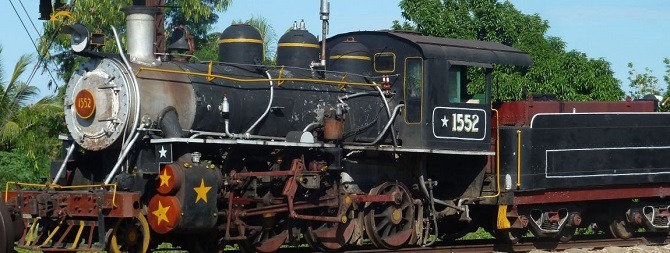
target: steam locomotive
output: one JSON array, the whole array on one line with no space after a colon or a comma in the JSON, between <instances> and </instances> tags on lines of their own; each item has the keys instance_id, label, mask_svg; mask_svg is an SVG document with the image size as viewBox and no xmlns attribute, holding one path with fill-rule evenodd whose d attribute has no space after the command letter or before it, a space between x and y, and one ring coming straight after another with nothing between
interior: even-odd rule
<instances>
[{"instance_id":1,"label":"steam locomotive","mask_svg":"<svg viewBox=\"0 0 670 253\"><path fill-rule=\"evenodd\" d=\"M631 238L640 227L653 232L668 232L670 163L663 155L670 147L670 114L655 112L658 101L586 102L564 102L532 96L526 101L492 103L493 64L528 67L533 64L528 54L500 43L431 37L403 31L359 31L336 35L321 41L297 24L278 41L276 66L263 65L263 40L253 27L237 23L220 34L218 62L195 62L186 55L193 45L185 28L176 29L169 40L168 54L155 54L154 8L134 6L125 9L127 24L127 54L118 43L119 54L101 53L91 49L101 38L79 25L69 27L75 53L88 57L68 82L64 105L68 136L60 136L64 143L63 159L53 162L50 184L9 182L0 202L0 252L12 252L14 246L43 251L107 250L111 252L145 252L163 241L193 252L214 252L231 243L248 252L275 252L283 245L307 243L316 251L337 251L369 243L379 248L396 249L412 245L430 246L438 239L448 242L480 227L511 244L529 231L535 236L570 241L576 229L596 224L618 238ZM479 94L468 93L471 77L480 74L486 82ZM321 17L327 26L329 4L322 0Z\"/></svg>"}]
</instances>

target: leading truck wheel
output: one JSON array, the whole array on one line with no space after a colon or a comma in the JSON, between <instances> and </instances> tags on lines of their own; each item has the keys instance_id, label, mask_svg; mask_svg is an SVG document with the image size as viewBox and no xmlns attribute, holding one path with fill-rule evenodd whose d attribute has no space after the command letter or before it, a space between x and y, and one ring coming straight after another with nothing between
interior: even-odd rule
<instances>
[{"instance_id":1,"label":"leading truck wheel","mask_svg":"<svg viewBox=\"0 0 670 253\"><path fill-rule=\"evenodd\" d=\"M14 225L11 216L7 207L3 201L0 201L0 253L7 253L14 252L14 238L15 240Z\"/></svg>"},{"instance_id":2,"label":"leading truck wheel","mask_svg":"<svg viewBox=\"0 0 670 253\"><path fill-rule=\"evenodd\" d=\"M113 227L109 244L108 252L119 253L143 253L148 252L150 241L150 231L148 223L145 217L139 212L135 217L131 218L119 219Z\"/></svg>"}]
</instances>

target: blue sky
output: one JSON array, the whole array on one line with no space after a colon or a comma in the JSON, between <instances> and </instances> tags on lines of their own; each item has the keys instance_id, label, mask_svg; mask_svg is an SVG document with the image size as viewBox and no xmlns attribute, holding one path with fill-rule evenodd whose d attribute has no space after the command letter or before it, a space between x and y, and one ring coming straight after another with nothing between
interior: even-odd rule
<instances>
[{"instance_id":1,"label":"blue sky","mask_svg":"<svg viewBox=\"0 0 670 253\"><path fill-rule=\"evenodd\" d=\"M661 79L665 70L662 61L664 57L670 57L670 14L670 1L660 0L638 0L634 1L612 0L571 0L551 1L529 0L510 0L518 9L527 14L537 13L551 25L548 35L562 38L567 44L568 49L574 49L585 53L592 58L603 58L611 62L616 77L622 81L622 89L627 90L628 62L633 62L640 73L647 66ZM264 16L275 29L275 33L279 36L296 21L305 20L310 31L315 34L320 34L319 0L284 0L280 1L260 0L233 0L232 4L226 12L220 14L219 23L214 27L218 31L222 31L234 20L245 20L253 16ZM329 35L355 30L376 30L389 28L394 20L401 20L401 11L394 0L331 0L331 27ZM20 55L35 52L9 1L4 1L0 9L0 21L3 25L3 35L0 40L3 50L1 57L4 75L8 77ZM30 20L26 16L19 0L12 0L33 37L38 37L29 21L32 20L41 31L42 21L37 20L39 0L21 0L30 15ZM39 87L44 95L50 94L46 87L49 77L45 74L35 78L32 83ZM63 81L58 81L58 85L63 85Z\"/></svg>"}]
</instances>

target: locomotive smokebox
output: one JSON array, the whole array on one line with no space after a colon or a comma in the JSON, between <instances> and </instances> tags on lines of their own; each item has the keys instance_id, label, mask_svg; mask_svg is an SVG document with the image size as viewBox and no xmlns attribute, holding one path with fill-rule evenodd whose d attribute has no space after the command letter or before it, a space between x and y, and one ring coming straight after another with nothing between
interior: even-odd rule
<instances>
[{"instance_id":1,"label":"locomotive smokebox","mask_svg":"<svg viewBox=\"0 0 670 253\"><path fill-rule=\"evenodd\" d=\"M131 61L135 63L147 65L151 64L154 60L154 49L155 27L155 14L159 12L159 9L155 7L135 6L130 6L123 9L126 15L127 39L127 50Z\"/></svg>"}]
</instances>

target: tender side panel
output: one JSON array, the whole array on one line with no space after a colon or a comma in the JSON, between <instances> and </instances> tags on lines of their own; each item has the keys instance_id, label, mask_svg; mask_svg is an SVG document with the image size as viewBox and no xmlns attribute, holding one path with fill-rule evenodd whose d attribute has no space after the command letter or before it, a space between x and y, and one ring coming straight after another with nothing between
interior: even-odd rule
<instances>
[{"instance_id":1,"label":"tender side panel","mask_svg":"<svg viewBox=\"0 0 670 253\"><path fill-rule=\"evenodd\" d=\"M535 117L531 128L501 128L502 151L501 156L501 164L505 174L509 174L515 187L520 182L519 190L528 190L577 188L604 185L610 186L652 182L661 183L670 181L670 160L665 157L670 150L670 114L654 113L604 113L600 114L540 114ZM518 149L517 143L521 143L521 150ZM522 177L518 178L519 170Z\"/></svg>"}]
</instances>

